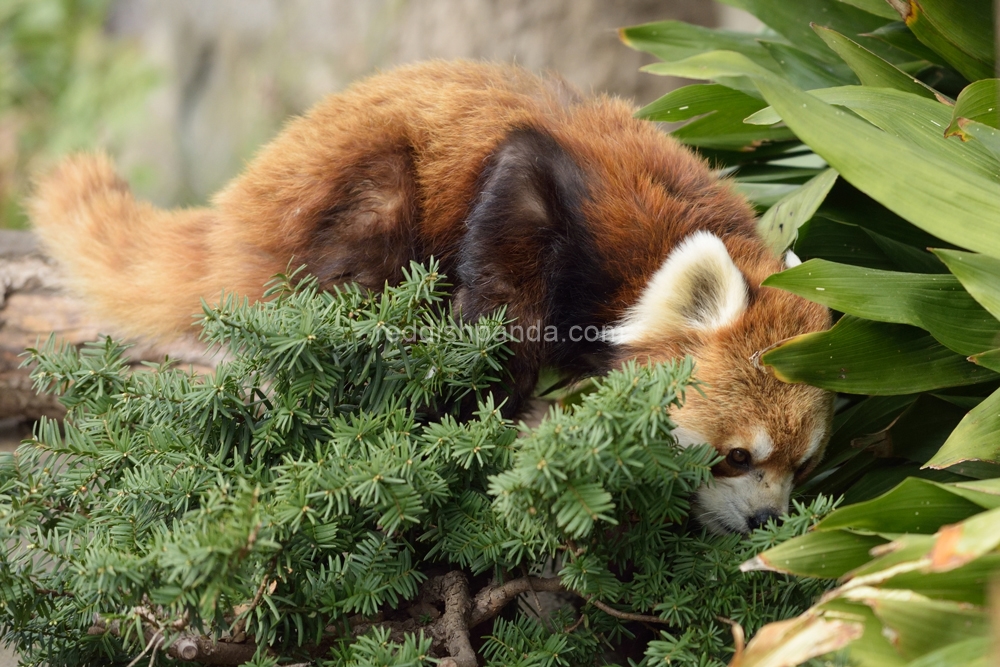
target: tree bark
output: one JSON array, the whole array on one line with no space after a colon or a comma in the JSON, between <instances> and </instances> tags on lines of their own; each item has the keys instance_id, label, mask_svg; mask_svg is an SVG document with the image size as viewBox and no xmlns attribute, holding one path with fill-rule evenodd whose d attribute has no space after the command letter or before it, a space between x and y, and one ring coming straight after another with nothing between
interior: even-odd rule
<instances>
[{"instance_id":1,"label":"tree bark","mask_svg":"<svg viewBox=\"0 0 1000 667\"><path fill-rule=\"evenodd\" d=\"M50 334L75 345L97 340L105 333L114 333L113 329L88 313L85 301L71 293L64 277L52 261L45 257L38 243L29 231L0 230L0 419L34 420L42 416L60 417L65 411L54 395L37 395L32 386L29 369L20 367L24 350L45 341ZM192 365L203 370L211 368L214 364L201 344L193 339L166 344L139 340L129 352L133 365L143 361L159 362L167 355L185 365Z\"/></svg>"}]
</instances>

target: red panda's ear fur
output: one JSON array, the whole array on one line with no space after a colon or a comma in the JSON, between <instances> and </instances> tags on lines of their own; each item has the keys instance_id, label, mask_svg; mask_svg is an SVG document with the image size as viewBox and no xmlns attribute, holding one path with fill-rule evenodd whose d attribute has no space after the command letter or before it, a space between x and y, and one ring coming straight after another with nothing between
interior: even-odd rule
<instances>
[{"instance_id":1,"label":"red panda's ear fur","mask_svg":"<svg viewBox=\"0 0 1000 667\"><path fill-rule=\"evenodd\" d=\"M635 304L630 308L614 331L612 342L619 344L633 344L667 332L710 332L731 325L748 307L748 295L746 282L720 238L703 230L689 236L670 253L662 265L652 277Z\"/></svg>"}]
</instances>

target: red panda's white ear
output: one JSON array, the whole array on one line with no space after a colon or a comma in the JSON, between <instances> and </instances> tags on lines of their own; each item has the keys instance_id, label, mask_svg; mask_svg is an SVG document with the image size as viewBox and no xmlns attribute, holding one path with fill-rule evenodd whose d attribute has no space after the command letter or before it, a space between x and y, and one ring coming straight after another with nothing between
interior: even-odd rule
<instances>
[{"instance_id":1,"label":"red panda's white ear","mask_svg":"<svg viewBox=\"0 0 1000 667\"><path fill-rule=\"evenodd\" d=\"M610 342L625 344L638 342L650 335L672 330L676 331L691 330L712 331L729 325L743 313L747 306L747 287L743 276L734 263L721 239L709 232L699 231L688 237L672 251L663 264L652 277L638 300L626 313L622 321L614 330Z\"/></svg>"}]
</instances>

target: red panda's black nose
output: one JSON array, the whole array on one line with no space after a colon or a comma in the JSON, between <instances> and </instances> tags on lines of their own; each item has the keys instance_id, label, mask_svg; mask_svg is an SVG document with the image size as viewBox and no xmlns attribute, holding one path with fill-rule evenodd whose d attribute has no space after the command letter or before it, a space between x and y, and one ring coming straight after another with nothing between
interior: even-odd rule
<instances>
[{"instance_id":1,"label":"red panda's black nose","mask_svg":"<svg viewBox=\"0 0 1000 667\"><path fill-rule=\"evenodd\" d=\"M765 508L746 518L749 530L753 530L766 525L769 520L773 519L775 522L780 523L779 513L775 509Z\"/></svg>"}]
</instances>

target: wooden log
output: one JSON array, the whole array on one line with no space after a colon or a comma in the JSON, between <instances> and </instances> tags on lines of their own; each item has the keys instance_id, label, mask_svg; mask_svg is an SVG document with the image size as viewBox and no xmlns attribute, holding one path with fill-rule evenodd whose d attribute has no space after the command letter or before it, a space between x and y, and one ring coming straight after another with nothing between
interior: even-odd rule
<instances>
[{"instance_id":1,"label":"wooden log","mask_svg":"<svg viewBox=\"0 0 1000 667\"><path fill-rule=\"evenodd\" d=\"M85 302L70 291L65 278L54 263L45 257L33 234L25 231L0 230L0 421L12 419L33 420L42 416L59 417L65 412L54 396L35 394L28 369L20 368L25 348L44 341L53 333L60 339L77 345L96 340L106 333L114 334L114 330L88 313ZM209 370L214 364L202 345L192 338L170 343L137 340L129 352L131 362L136 365L143 361L161 362L166 354L184 365L193 365L199 370Z\"/></svg>"}]
</instances>

